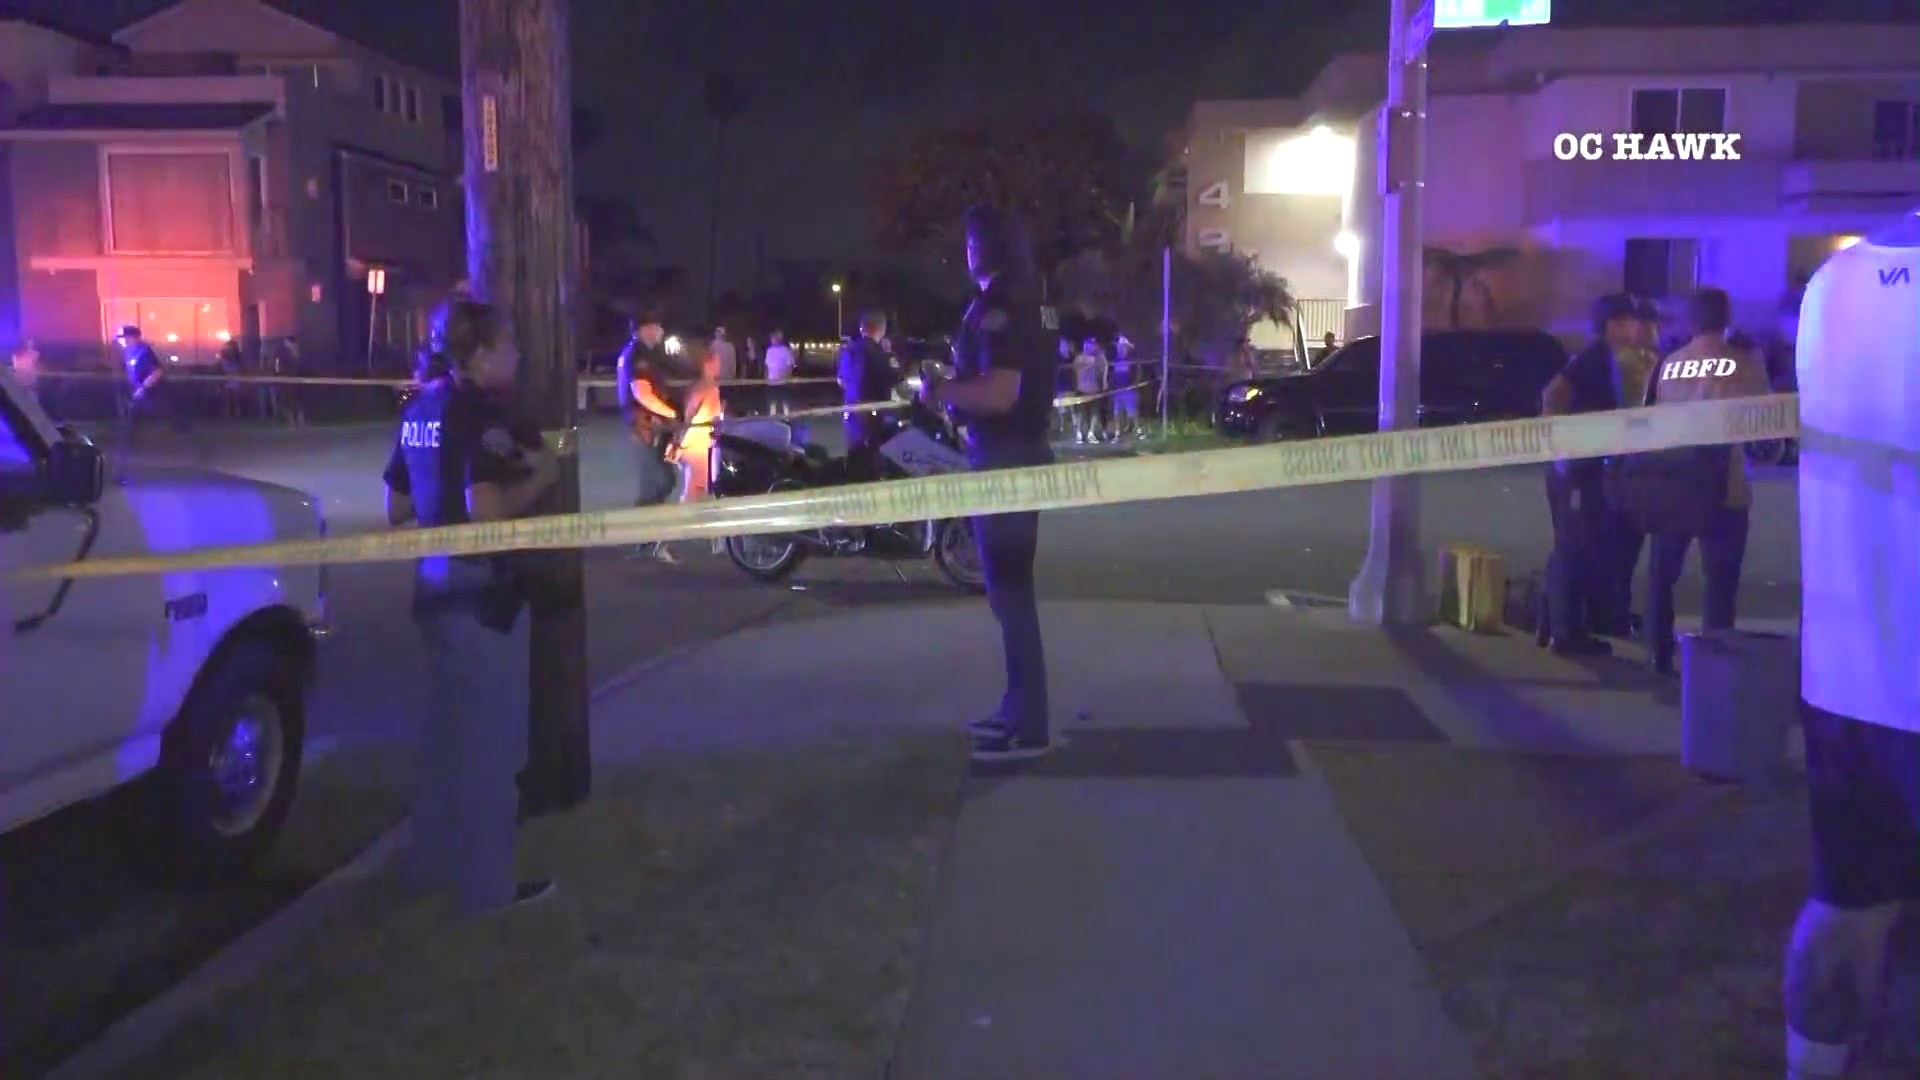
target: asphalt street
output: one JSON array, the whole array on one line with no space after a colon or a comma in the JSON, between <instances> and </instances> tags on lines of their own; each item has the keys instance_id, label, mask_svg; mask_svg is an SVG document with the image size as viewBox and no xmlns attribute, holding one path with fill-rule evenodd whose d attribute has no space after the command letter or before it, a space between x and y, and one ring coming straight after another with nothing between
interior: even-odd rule
<instances>
[{"instance_id":1,"label":"asphalt street","mask_svg":"<svg viewBox=\"0 0 1920 1080\"><path fill-rule=\"evenodd\" d=\"M326 645L308 733L322 749L274 860L252 882L185 894L147 884L129 869L114 838L124 798L81 807L0 840L0 1077L33 1075L72 1051L338 864L399 817L409 757L407 742L422 702L416 635L406 613L410 568L395 564L336 568L330 602L340 630ZM1047 514L1039 579L1050 598L1260 604L1275 590L1323 598L1343 595L1366 547L1368 487L1350 484L1246 495L1167 500ZM952 599L931 565L890 568L863 561L813 560L791 585L762 585L689 544L678 566L614 549L589 556L589 674L594 684L605 686L647 659L768 620L813 617L840 607ZM305 429L203 428L196 444L161 444L141 455L154 461L205 465L306 490L324 499L335 535L383 526L380 474L391 446L390 424ZM1541 471L1530 468L1442 475L1423 483L1426 544L1466 541L1504 553L1510 573L1543 567L1549 541ZM1793 476L1784 473L1760 478L1742 601L1744 615L1782 618L1798 610ZM631 505L632 447L616 423L590 423L583 436L583 502L591 509ZM1697 604L1698 578L1691 574L1680 590L1683 611ZM829 449L838 443L838 424L822 424L814 432Z\"/></svg>"}]
</instances>

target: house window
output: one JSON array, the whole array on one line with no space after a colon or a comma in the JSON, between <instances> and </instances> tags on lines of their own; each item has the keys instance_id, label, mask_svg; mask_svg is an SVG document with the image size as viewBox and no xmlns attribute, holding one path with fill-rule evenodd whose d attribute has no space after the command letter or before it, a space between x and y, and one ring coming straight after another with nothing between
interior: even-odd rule
<instances>
[{"instance_id":1,"label":"house window","mask_svg":"<svg viewBox=\"0 0 1920 1080\"><path fill-rule=\"evenodd\" d=\"M1696 289L1699 273L1699 242L1691 239L1642 239L1628 239L1625 245L1623 286L1626 292L1641 297L1656 299L1684 296Z\"/></svg>"},{"instance_id":2,"label":"house window","mask_svg":"<svg viewBox=\"0 0 1920 1080\"><path fill-rule=\"evenodd\" d=\"M1875 102L1873 116L1873 156L1875 160L1906 160L1920 157L1920 104L1897 100L1881 100Z\"/></svg>"},{"instance_id":3,"label":"house window","mask_svg":"<svg viewBox=\"0 0 1920 1080\"><path fill-rule=\"evenodd\" d=\"M390 108L390 93L389 82L385 75L375 76L373 83L373 93L375 110L386 113Z\"/></svg>"},{"instance_id":4,"label":"house window","mask_svg":"<svg viewBox=\"0 0 1920 1080\"><path fill-rule=\"evenodd\" d=\"M1633 91L1631 101L1631 130L1643 135L1726 131L1726 90L1719 88L1695 88L1641 89Z\"/></svg>"},{"instance_id":5,"label":"house window","mask_svg":"<svg viewBox=\"0 0 1920 1080\"><path fill-rule=\"evenodd\" d=\"M387 194L390 202L399 205L406 205L409 201L409 185L404 181L390 178L387 182Z\"/></svg>"},{"instance_id":6,"label":"house window","mask_svg":"<svg viewBox=\"0 0 1920 1080\"><path fill-rule=\"evenodd\" d=\"M113 254L175 255L225 254L234 251L234 208L229 156L223 152L112 152L107 155L107 205Z\"/></svg>"},{"instance_id":7,"label":"house window","mask_svg":"<svg viewBox=\"0 0 1920 1080\"><path fill-rule=\"evenodd\" d=\"M438 209L439 205L438 190L432 187L422 186L416 189L416 197L418 205L425 209L432 210Z\"/></svg>"},{"instance_id":8,"label":"house window","mask_svg":"<svg viewBox=\"0 0 1920 1080\"><path fill-rule=\"evenodd\" d=\"M404 120L412 125L420 122L420 94L417 86L409 84L405 86L402 101L403 107L402 111Z\"/></svg>"}]
</instances>

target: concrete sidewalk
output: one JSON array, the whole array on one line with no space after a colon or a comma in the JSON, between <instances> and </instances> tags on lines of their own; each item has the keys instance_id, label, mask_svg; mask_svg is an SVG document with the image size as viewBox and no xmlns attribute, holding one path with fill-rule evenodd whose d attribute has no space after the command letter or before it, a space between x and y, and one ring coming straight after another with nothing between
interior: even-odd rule
<instances>
[{"instance_id":1,"label":"concrete sidewalk","mask_svg":"<svg viewBox=\"0 0 1920 1080\"><path fill-rule=\"evenodd\" d=\"M908 1080L959 1078L1417 1077L1426 1080L1476 1075L1468 1045L1448 1020L1415 950L1302 746L1303 741L1421 744L1550 753L1673 754L1679 742L1672 688L1621 664L1582 666L1553 657L1520 637L1484 638L1443 630L1388 635L1349 624L1341 611L1131 604L1056 604L1045 609L1055 722L1069 745L1024 771L972 776L932 915L921 977L893 1075ZM597 716L596 753L605 759L799 741L830 731L907 725L955 728L989 710L999 688L997 637L983 605L958 605L857 613L736 634L655 672L629 710L609 700Z\"/></svg>"}]
</instances>

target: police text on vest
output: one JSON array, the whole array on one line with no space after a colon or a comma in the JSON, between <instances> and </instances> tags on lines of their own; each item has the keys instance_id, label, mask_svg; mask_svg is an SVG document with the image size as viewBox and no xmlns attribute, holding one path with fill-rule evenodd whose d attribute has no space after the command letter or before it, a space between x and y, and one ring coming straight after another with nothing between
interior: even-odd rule
<instances>
[{"instance_id":1,"label":"police text on vest","mask_svg":"<svg viewBox=\"0 0 1920 1080\"><path fill-rule=\"evenodd\" d=\"M1669 361L1662 366L1660 376L1661 380L1730 376L1738 369L1737 361L1730 358L1706 358Z\"/></svg>"},{"instance_id":2,"label":"police text on vest","mask_svg":"<svg viewBox=\"0 0 1920 1080\"><path fill-rule=\"evenodd\" d=\"M409 449L437 449L440 445L441 421L402 421L400 439L402 447Z\"/></svg>"}]
</instances>

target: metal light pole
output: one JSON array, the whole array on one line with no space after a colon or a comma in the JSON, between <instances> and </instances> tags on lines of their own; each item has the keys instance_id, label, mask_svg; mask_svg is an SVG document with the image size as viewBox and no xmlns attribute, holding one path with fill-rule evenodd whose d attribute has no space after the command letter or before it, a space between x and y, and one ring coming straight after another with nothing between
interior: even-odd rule
<instances>
[{"instance_id":1,"label":"metal light pole","mask_svg":"<svg viewBox=\"0 0 1920 1080\"><path fill-rule=\"evenodd\" d=\"M461 0L460 12L468 273L476 298L502 307L509 315L523 356L515 395L559 455L560 479L535 509L543 515L580 510L574 315L578 301L571 143L571 78L568 31L569 0ZM590 786L589 696L587 692L584 560L578 550L521 554L540 586L531 604L531 707L527 766L520 779L523 812L534 815L570 808L586 799Z\"/></svg>"},{"instance_id":2,"label":"metal light pole","mask_svg":"<svg viewBox=\"0 0 1920 1080\"><path fill-rule=\"evenodd\" d=\"M844 337L844 312L843 307L844 301L842 284L836 282L830 285L830 289L835 299L836 313L836 322L835 335L836 339Z\"/></svg>"},{"instance_id":3,"label":"metal light pole","mask_svg":"<svg viewBox=\"0 0 1920 1080\"><path fill-rule=\"evenodd\" d=\"M1422 206L1427 98L1426 43L1433 25L1432 0L1427 0L1411 26L1408 0L1392 0L1386 102L1381 112L1379 131L1380 182L1383 199L1381 350L1379 417L1381 431L1410 429L1418 426L1422 285ZM1417 475L1375 479L1371 497L1369 547L1364 564L1349 589L1349 614L1355 621L1380 625L1416 625L1429 621L1420 548L1420 483Z\"/></svg>"},{"instance_id":4,"label":"metal light pole","mask_svg":"<svg viewBox=\"0 0 1920 1080\"><path fill-rule=\"evenodd\" d=\"M1172 279L1173 253L1170 245L1163 249L1163 314L1161 338L1162 350L1162 367L1160 385L1160 414L1163 440L1170 439L1170 363L1172 344Z\"/></svg>"}]
</instances>

